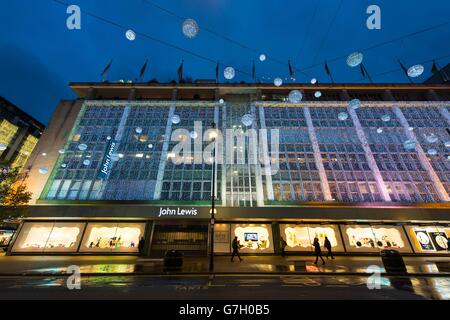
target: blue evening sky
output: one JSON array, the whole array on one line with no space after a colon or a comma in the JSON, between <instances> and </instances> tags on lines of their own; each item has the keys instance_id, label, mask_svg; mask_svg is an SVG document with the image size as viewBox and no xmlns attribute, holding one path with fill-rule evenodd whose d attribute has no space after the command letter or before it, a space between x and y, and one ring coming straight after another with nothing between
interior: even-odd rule
<instances>
[{"instance_id":1,"label":"blue evening sky","mask_svg":"<svg viewBox=\"0 0 450 320\"><path fill-rule=\"evenodd\" d=\"M441 67L450 62L450 24L371 50L364 51L368 47L445 22L450 22L450 0L218 0L73 0L69 3L80 5L82 12L82 29L71 31L66 28L66 7L52 0L0 0L0 94L42 122L47 124L58 100L75 98L67 83L73 81L101 81L100 74L110 59L114 60L108 77L109 81L136 79L145 60L150 59L145 81L156 78L161 82L177 79L177 66L184 58L184 74L195 79L214 79L216 64L145 38L142 33L240 70L233 81L251 81L252 60L255 60L258 79L272 83L275 76L288 77L287 59L291 59L294 67L304 70L308 77L296 70L297 82L309 82L311 75L323 82L330 82L323 69L323 62L362 49L365 55L364 64L377 83L408 81L395 61L400 58L407 67L436 58ZM353 69L346 67L345 58L328 63L337 82L364 82L357 68ZM201 28L198 36L192 40L184 37L181 31L181 20L150 4L156 4L182 17L195 19ZM366 8L374 3L381 7L382 30L368 30L366 26ZM257 53L215 35L205 29L229 38L268 56L265 62L259 62ZM124 35L127 28L134 29L138 33L135 41L129 42ZM84 14L94 14L126 28L116 27ZM426 72L415 82L422 82L430 75L431 62L426 62ZM220 81L225 81L222 66Z\"/></svg>"}]
</instances>

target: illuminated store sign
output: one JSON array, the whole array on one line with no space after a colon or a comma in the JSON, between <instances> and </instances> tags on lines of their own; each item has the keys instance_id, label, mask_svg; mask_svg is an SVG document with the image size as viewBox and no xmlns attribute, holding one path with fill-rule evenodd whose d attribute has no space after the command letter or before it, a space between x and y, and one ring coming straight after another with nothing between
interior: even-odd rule
<instances>
[{"instance_id":1,"label":"illuminated store sign","mask_svg":"<svg viewBox=\"0 0 450 320\"><path fill-rule=\"evenodd\" d=\"M375 252L384 249L394 249L403 252L411 252L411 249L407 241L401 226L381 226L359 225L350 225L348 226L341 226L345 243L349 252Z\"/></svg>"},{"instance_id":2,"label":"illuminated store sign","mask_svg":"<svg viewBox=\"0 0 450 320\"><path fill-rule=\"evenodd\" d=\"M438 253L448 253L448 239L450 236L450 227L423 226L406 226L409 235L414 246L415 251L427 253L427 252Z\"/></svg>"},{"instance_id":3,"label":"illuminated store sign","mask_svg":"<svg viewBox=\"0 0 450 320\"><path fill-rule=\"evenodd\" d=\"M159 213L158 217L167 216L197 216L198 212L196 208L186 209L176 208L172 208L174 209L167 207L165 208L161 207L159 211Z\"/></svg>"},{"instance_id":4,"label":"illuminated store sign","mask_svg":"<svg viewBox=\"0 0 450 320\"><path fill-rule=\"evenodd\" d=\"M102 164L100 168L100 172L98 174L98 179L105 180L108 175L111 169L113 160L112 159L113 156L116 152L118 145L118 143L114 140L110 140L110 141L107 147L107 152L102 162Z\"/></svg>"}]
</instances>

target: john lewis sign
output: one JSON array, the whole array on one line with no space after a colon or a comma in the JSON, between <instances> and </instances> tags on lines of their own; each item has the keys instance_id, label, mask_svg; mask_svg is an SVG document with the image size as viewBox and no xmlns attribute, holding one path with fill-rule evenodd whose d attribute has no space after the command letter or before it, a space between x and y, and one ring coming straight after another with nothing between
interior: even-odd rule
<instances>
[{"instance_id":1,"label":"john lewis sign","mask_svg":"<svg viewBox=\"0 0 450 320\"><path fill-rule=\"evenodd\" d=\"M177 217L181 216L185 217L194 216L194 217L198 215L198 212L196 208L186 209L178 208L180 207L174 208L165 207L160 207L159 213L158 217L162 217L171 216Z\"/></svg>"}]
</instances>

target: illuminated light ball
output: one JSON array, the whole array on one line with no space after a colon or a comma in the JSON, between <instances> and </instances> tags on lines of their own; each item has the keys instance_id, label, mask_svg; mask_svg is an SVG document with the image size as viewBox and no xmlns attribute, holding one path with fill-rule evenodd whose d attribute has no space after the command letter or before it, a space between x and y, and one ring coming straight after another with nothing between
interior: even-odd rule
<instances>
[{"instance_id":1,"label":"illuminated light ball","mask_svg":"<svg viewBox=\"0 0 450 320\"><path fill-rule=\"evenodd\" d=\"M130 41L134 41L136 39L136 35L134 31L130 29L128 30L127 30L125 34L127 39Z\"/></svg>"},{"instance_id":2,"label":"illuminated light ball","mask_svg":"<svg viewBox=\"0 0 450 320\"><path fill-rule=\"evenodd\" d=\"M261 62L262 62L266 60L266 55L264 54L260 54L259 59Z\"/></svg>"},{"instance_id":3,"label":"illuminated light ball","mask_svg":"<svg viewBox=\"0 0 450 320\"><path fill-rule=\"evenodd\" d=\"M141 127L137 127L136 126L135 131L137 134L140 134L144 131L143 130Z\"/></svg>"},{"instance_id":4,"label":"illuminated light ball","mask_svg":"<svg viewBox=\"0 0 450 320\"><path fill-rule=\"evenodd\" d=\"M252 125L253 121L253 116L250 114L245 114L242 118L241 120L242 124L248 127Z\"/></svg>"},{"instance_id":5,"label":"illuminated light ball","mask_svg":"<svg viewBox=\"0 0 450 320\"><path fill-rule=\"evenodd\" d=\"M344 121L348 119L349 115L345 112L342 112L338 114L338 118L339 120Z\"/></svg>"},{"instance_id":6,"label":"illuminated light ball","mask_svg":"<svg viewBox=\"0 0 450 320\"><path fill-rule=\"evenodd\" d=\"M384 122L388 122L392 119L391 118L390 116L386 114L387 115L383 115L381 118L382 121Z\"/></svg>"},{"instance_id":7,"label":"illuminated light ball","mask_svg":"<svg viewBox=\"0 0 450 320\"><path fill-rule=\"evenodd\" d=\"M46 167L40 167L38 171L39 173L44 175L48 173L49 169Z\"/></svg>"},{"instance_id":8,"label":"illuminated light ball","mask_svg":"<svg viewBox=\"0 0 450 320\"><path fill-rule=\"evenodd\" d=\"M62 148L58 150L59 155L60 154L64 154L65 152L66 151Z\"/></svg>"},{"instance_id":9,"label":"illuminated light ball","mask_svg":"<svg viewBox=\"0 0 450 320\"><path fill-rule=\"evenodd\" d=\"M235 69L232 67L226 67L224 70L224 75L225 79L231 80L232 79L235 77Z\"/></svg>"},{"instance_id":10,"label":"illuminated light ball","mask_svg":"<svg viewBox=\"0 0 450 320\"><path fill-rule=\"evenodd\" d=\"M47 153L43 152L45 153L42 153L42 156L45 156L43 157L47 156Z\"/></svg>"},{"instance_id":11,"label":"illuminated light ball","mask_svg":"<svg viewBox=\"0 0 450 320\"><path fill-rule=\"evenodd\" d=\"M289 93L288 98L289 102L292 103L298 103L302 100L303 96L301 92L298 90L293 90Z\"/></svg>"},{"instance_id":12,"label":"illuminated light ball","mask_svg":"<svg viewBox=\"0 0 450 320\"><path fill-rule=\"evenodd\" d=\"M316 91L314 95L316 98L320 98L322 95L321 91Z\"/></svg>"},{"instance_id":13,"label":"illuminated light ball","mask_svg":"<svg viewBox=\"0 0 450 320\"><path fill-rule=\"evenodd\" d=\"M383 133L383 129L381 128L379 128L375 131L379 134Z\"/></svg>"},{"instance_id":14,"label":"illuminated light ball","mask_svg":"<svg viewBox=\"0 0 450 320\"><path fill-rule=\"evenodd\" d=\"M444 144L446 148L450 148L450 141L446 141Z\"/></svg>"},{"instance_id":15,"label":"illuminated light ball","mask_svg":"<svg viewBox=\"0 0 450 320\"><path fill-rule=\"evenodd\" d=\"M64 163L62 164L61 165L62 168L66 168L67 166L68 165Z\"/></svg>"},{"instance_id":16,"label":"illuminated light ball","mask_svg":"<svg viewBox=\"0 0 450 320\"><path fill-rule=\"evenodd\" d=\"M414 141L410 140L406 140L403 144L404 148L407 150L412 150L416 148L416 143Z\"/></svg>"},{"instance_id":17,"label":"illuminated light ball","mask_svg":"<svg viewBox=\"0 0 450 320\"><path fill-rule=\"evenodd\" d=\"M107 136L107 138L106 138L108 141L112 139L112 137L111 136Z\"/></svg>"},{"instance_id":18,"label":"illuminated light ball","mask_svg":"<svg viewBox=\"0 0 450 320\"><path fill-rule=\"evenodd\" d=\"M3 151L7 149L7 145L3 144L0 144L0 151Z\"/></svg>"},{"instance_id":19,"label":"illuminated light ball","mask_svg":"<svg viewBox=\"0 0 450 320\"><path fill-rule=\"evenodd\" d=\"M317 79L316 78L312 78L310 82L312 84L316 84L317 83Z\"/></svg>"},{"instance_id":20,"label":"illuminated light ball","mask_svg":"<svg viewBox=\"0 0 450 320\"><path fill-rule=\"evenodd\" d=\"M414 127L408 127L408 131L414 131Z\"/></svg>"},{"instance_id":21,"label":"illuminated light ball","mask_svg":"<svg viewBox=\"0 0 450 320\"><path fill-rule=\"evenodd\" d=\"M418 77L422 75L424 71L424 67L422 65L418 64L411 67L407 70L407 73L409 77L414 78Z\"/></svg>"},{"instance_id":22,"label":"illuminated light ball","mask_svg":"<svg viewBox=\"0 0 450 320\"><path fill-rule=\"evenodd\" d=\"M282 85L283 84L283 80L280 78L278 77L274 79L274 85L278 87Z\"/></svg>"},{"instance_id":23,"label":"illuminated light ball","mask_svg":"<svg viewBox=\"0 0 450 320\"><path fill-rule=\"evenodd\" d=\"M362 63L364 55L360 52L354 52L348 56L346 61L348 66L351 67L356 67Z\"/></svg>"},{"instance_id":24,"label":"illuminated light ball","mask_svg":"<svg viewBox=\"0 0 450 320\"><path fill-rule=\"evenodd\" d=\"M224 99L222 97L219 101L220 104L223 104L224 103Z\"/></svg>"},{"instance_id":25,"label":"illuminated light ball","mask_svg":"<svg viewBox=\"0 0 450 320\"><path fill-rule=\"evenodd\" d=\"M427 153L432 156L437 154L437 150L433 148L431 148L427 150Z\"/></svg>"},{"instance_id":26,"label":"illuminated light ball","mask_svg":"<svg viewBox=\"0 0 450 320\"><path fill-rule=\"evenodd\" d=\"M199 27L196 21L192 19L185 19L182 25L182 31L184 35L188 38L192 38L196 37L199 31Z\"/></svg>"},{"instance_id":27,"label":"illuminated light ball","mask_svg":"<svg viewBox=\"0 0 450 320\"><path fill-rule=\"evenodd\" d=\"M148 144L148 148L151 149L153 148L153 144Z\"/></svg>"},{"instance_id":28,"label":"illuminated light ball","mask_svg":"<svg viewBox=\"0 0 450 320\"><path fill-rule=\"evenodd\" d=\"M115 162L119 161L120 158L118 154L112 154L111 157L111 161Z\"/></svg>"},{"instance_id":29,"label":"illuminated light ball","mask_svg":"<svg viewBox=\"0 0 450 320\"><path fill-rule=\"evenodd\" d=\"M429 133L431 134L425 135L425 137L426 141L430 143L434 143L438 142L439 139L438 138L434 133Z\"/></svg>"},{"instance_id":30,"label":"illuminated light ball","mask_svg":"<svg viewBox=\"0 0 450 320\"><path fill-rule=\"evenodd\" d=\"M192 139L196 139L198 137L198 133L196 131L192 131L191 133L190 131L190 136Z\"/></svg>"},{"instance_id":31,"label":"illuminated light ball","mask_svg":"<svg viewBox=\"0 0 450 320\"><path fill-rule=\"evenodd\" d=\"M354 99L349 102L349 107L354 110L359 109L361 106L361 101L358 99Z\"/></svg>"},{"instance_id":32,"label":"illuminated light ball","mask_svg":"<svg viewBox=\"0 0 450 320\"><path fill-rule=\"evenodd\" d=\"M86 159L83 161L83 165L88 166L89 166L91 162L89 161L91 160Z\"/></svg>"},{"instance_id":33,"label":"illuminated light ball","mask_svg":"<svg viewBox=\"0 0 450 320\"><path fill-rule=\"evenodd\" d=\"M125 80L121 79L117 81L120 83L124 83L124 81Z\"/></svg>"},{"instance_id":34,"label":"illuminated light ball","mask_svg":"<svg viewBox=\"0 0 450 320\"><path fill-rule=\"evenodd\" d=\"M179 116L180 115L173 115L172 118L172 123L175 124L179 124L181 120Z\"/></svg>"},{"instance_id":35,"label":"illuminated light ball","mask_svg":"<svg viewBox=\"0 0 450 320\"><path fill-rule=\"evenodd\" d=\"M81 151L85 151L87 149L87 145L85 144L80 144L79 146L78 144L78 149Z\"/></svg>"}]
</instances>

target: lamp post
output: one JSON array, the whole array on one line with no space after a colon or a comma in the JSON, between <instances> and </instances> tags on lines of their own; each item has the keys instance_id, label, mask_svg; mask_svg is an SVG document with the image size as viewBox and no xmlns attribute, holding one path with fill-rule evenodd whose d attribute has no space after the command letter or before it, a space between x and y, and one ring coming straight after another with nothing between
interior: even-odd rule
<instances>
[{"instance_id":1,"label":"lamp post","mask_svg":"<svg viewBox=\"0 0 450 320\"><path fill-rule=\"evenodd\" d=\"M211 136L212 140L214 143L214 148L212 160L212 177L211 200L211 209L210 232L210 253L209 270L211 273L214 269L214 241L215 207L215 173L216 149L215 142L216 144L216 135L214 131L213 131L212 135ZM213 121L211 124L211 129L215 130L215 124Z\"/></svg>"}]
</instances>

